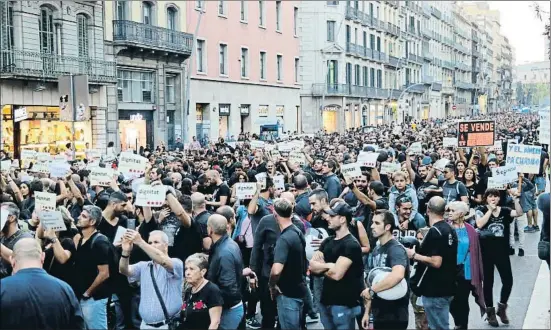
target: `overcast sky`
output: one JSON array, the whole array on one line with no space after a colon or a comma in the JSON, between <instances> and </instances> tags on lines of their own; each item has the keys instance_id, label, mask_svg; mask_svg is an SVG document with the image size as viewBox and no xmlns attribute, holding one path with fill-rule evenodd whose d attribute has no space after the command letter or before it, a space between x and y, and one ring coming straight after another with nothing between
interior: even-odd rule
<instances>
[{"instance_id":1,"label":"overcast sky","mask_svg":"<svg viewBox=\"0 0 551 330\"><path fill-rule=\"evenodd\" d=\"M546 37L542 35L545 25L544 23L536 18L532 3L537 2L546 11L548 16L551 9L551 2L547 1L489 1L490 8L500 10L501 33L508 38L510 42L515 49L516 55L516 64L522 64L528 62L542 61L549 58L544 57L544 41Z\"/></svg>"}]
</instances>

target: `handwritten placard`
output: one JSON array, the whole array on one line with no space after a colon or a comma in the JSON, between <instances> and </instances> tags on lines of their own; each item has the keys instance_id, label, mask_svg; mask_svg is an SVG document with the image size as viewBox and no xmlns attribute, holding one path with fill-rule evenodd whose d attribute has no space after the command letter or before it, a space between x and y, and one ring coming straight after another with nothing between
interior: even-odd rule
<instances>
[{"instance_id":1,"label":"handwritten placard","mask_svg":"<svg viewBox=\"0 0 551 330\"><path fill-rule=\"evenodd\" d=\"M10 171L11 165L11 161L9 160L5 160L0 162L0 171L6 173L8 173Z\"/></svg>"},{"instance_id":2,"label":"handwritten placard","mask_svg":"<svg viewBox=\"0 0 551 330\"><path fill-rule=\"evenodd\" d=\"M265 145L265 143L264 141L252 140L254 141L250 141L251 148L254 149L264 149Z\"/></svg>"},{"instance_id":3,"label":"handwritten placard","mask_svg":"<svg viewBox=\"0 0 551 330\"><path fill-rule=\"evenodd\" d=\"M256 193L257 187L256 183L246 182L244 183L236 183L236 198L241 200L248 199L252 199Z\"/></svg>"},{"instance_id":4,"label":"handwritten placard","mask_svg":"<svg viewBox=\"0 0 551 330\"><path fill-rule=\"evenodd\" d=\"M421 154L423 150L422 151L422 146L421 142L418 142L411 144L409 148L410 152L416 154Z\"/></svg>"},{"instance_id":5,"label":"handwritten placard","mask_svg":"<svg viewBox=\"0 0 551 330\"><path fill-rule=\"evenodd\" d=\"M70 170L70 166L68 163L64 162L53 162L48 165L49 172L51 177L62 178L63 178L69 174Z\"/></svg>"},{"instance_id":6,"label":"handwritten placard","mask_svg":"<svg viewBox=\"0 0 551 330\"><path fill-rule=\"evenodd\" d=\"M455 137L444 137L443 140L443 147L447 148L448 147L457 147L458 143L458 139Z\"/></svg>"},{"instance_id":7,"label":"handwritten placard","mask_svg":"<svg viewBox=\"0 0 551 330\"><path fill-rule=\"evenodd\" d=\"M158 207L162 206L166 198L166 186L162 185L153 186L149 185L142 184L138 188L135 205L141 206Z\"/></svg>"},{"instance_id":8,"label":"handwritten placard","mask_svg":"<svg viewBox=\"0 0 551 330\"><path fill-rule=\"evenodd\" d=\"M40 211L39 214L39 218L42 224L45 228L49 230L51 229L55 231L63 231L68 230L63 220L62 215L60 211Z\"/></svg>"},{"instance_id":9,"label":"handwritten placard","mask_svg":"<svg viewBox=\"0 0 551 330\"><path fill-rule=\"evenodd\" d=\"M490 177L489 176L487 184L487 188L490 189L505 190L507 185L501 182L500 182L498 178Z\"/></svg>"},{"instance_id":10,"label":"handwritten placard","mask_svg":"<svg viewBox=\"0 0 551 330\"><path fill-rule=\"evenodd\" d=\"M52 155L51 157L50 153L44 152L37 152L36 155L36 160L39 162L47 162L52 160Z\"/></svg>"},{"instance_id":11,"label":"handwritten placard","mask_svg":"<svg viewBox=\"0 0 551 330\"><path fill-rule=\"evenodd\" d=\"M121 173L125 173L134 174L134 173L141 174L145 173L146 168L148 160L144 157L128 152L122 152L119 157L118 169Z\"/></svg>"},{"instance_id":12,"label":"handwritten placard","mask_svg":"<svg viewBox=\"0 0 551 330\"><path fill-rule=\"evenodd\" d=\"M93 186L109 186L114 177L113 169L109 168L94 167L90 169L89 179L90 177L90 185Z\"/></svg>"},{"instance_id":13,"label":"handwritten placard","mask_svg":"<svg viewBox=\"0 0 551 330\"><path fill-rule=\"evenodd\" d=\"M527 173L538 174L540 165L542 147L538 146L519 144L509 144L507 148L507 157L506 161L507 165L511 165L516 167L518 173Z\"/></svg>"},{"instance_id":14,"label":"handwritten placard","mask_svg":"<svg viewBox=\"0 0 551 330\"><path fill-rule=\"evenodd\" d=\"M341 172L343 176L348 177L353 179L358 178L362 176L361 168L360 164L356 163L351 163L353 164L345 164L341 165Z\"/></svg>"},{"instance_id":15,"label":"handwritten placard","mask_svg":"<svg viewBox=\"0 0 551 330\"><path fill-rule=\"evenodd\" d=\"M34 161L36 157L37 153L36 151L27 149L22 149L21 152L20 156L21 160L26 161Z\"/></svg>"},{"instance_id":16,"label":"handwritten placard","mask_svg":"<svg viewBox=\"0 0 551 330\"><path fill-rule=\"evenodd\" d=\"M56 195L52 193L42 192L36 192L34 193L35 197L35 209L38 211L54 211L56 207Z\"/></svg>"},{"instance_id":17,"label":"handwritten placard","mask_svg":"<svg viewBox=\"0 0 551 330\"><path fill-rule=\"evenodd\" d=\"M400 164L396 163L388 162L382 162L381 165L381 169L380 173L382 174L386 174L393 173L399 171L400 171L401 167Z\"/></svg>"},{"instance_id":18,"label":"handwritten placard","mask_svg":"<svg viewBox=\"0 0 551 330\"><path fill-rule=\"evenodd\" d=\"M377 153L360 151L359 155L358 156L357 161L361 166L365 166L370 168L374 168L376 165L379 154Z\"/></svg>"},{"instance_id":19,"label":"handwritten placard","mask_svg":"<svg viewBox=\"0 0 551 330\"><path fill-rule=\"evenodd\" d=\"M518 179L516 166L510 164L505 166L500 167L492 168L492 177L495 178L496 182L499 182L503 184L507 184L515 182Z\"/></svg>"},{"instance_id":20,"label":"handwritten placard","mask_svg":"<svg viewBox=\"0 0 551 330\"><path fill-rule=\"evenodd\" d=\"M262 172L257 174L256 173L255 177L257 181L257 182L261 183L261 189L266 189L266 182L267 174L266 172Z\"/></svg>"},{"instance_id":21,"label":"handwritten placard","mask_svg":"<svg viewBox=\"0 0 551 330\"><path fill-rule=\"evenodd\" d=\"M46 163L36 162L38 163L34 163L32 169L29 170L29 171L38 173L47 174L49 173L49 165Z\"/></svg>"},{"instance_id":22,"label":"handwritten placard","mask_svg":"<svg viewBox=\"0 0 551 330\"><path fill-rule=\"evenodd\" d=\"M306 159L303 153L298 151L292 151L289 155L289 161L293 162L301 166L306 164Z\"/></svg>"},{"instance_id":23,"label":"handwritten placard","mask_svg":"<svg viewBox=\"0 0 551 330\"><path fill-rule=\"evenodd\" d=\"M274 186L276 190L283 191L285 190L285 180L283 175L277 175L272 178L273 180Z\"/></svg>"}]
</instances>

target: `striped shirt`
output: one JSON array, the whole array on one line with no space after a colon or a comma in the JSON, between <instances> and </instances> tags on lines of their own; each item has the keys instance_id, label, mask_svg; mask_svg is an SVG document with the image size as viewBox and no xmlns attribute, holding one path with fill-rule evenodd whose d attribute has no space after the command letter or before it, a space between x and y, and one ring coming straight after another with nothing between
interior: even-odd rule
<instances>
[{"instance_id":1,"label":"striped shirt","mask_svg":"<svg viewBox=\"0 0 551 330\"><path fill-rule=\"evenodd\" d=\"M153 271L156 282L170 317L180 312L183 302L182 297L183 275L183 262L179 259L175 258L171 258L173 265L173 271L172 273L161 266L150 261L146 262L139 262L131 266L132 273L128 278L128 282L140 281L141 290L139 310L140 315L145 323L151 324L164 321L165 319L162 308L154 288L150 272L150 265L153 264Z\"/></svg>"}]
</instances>

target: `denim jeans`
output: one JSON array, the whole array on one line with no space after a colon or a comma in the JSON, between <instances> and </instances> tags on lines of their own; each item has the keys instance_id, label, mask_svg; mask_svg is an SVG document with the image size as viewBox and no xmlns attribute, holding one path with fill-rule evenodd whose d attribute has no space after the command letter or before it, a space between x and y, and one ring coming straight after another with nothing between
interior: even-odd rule
<instances>
[{"instance_id":1,"label":"denim jeans","mask_svg":"<svg viewBox=\"0 0 551 330\"><path fill-rule=\"evenodd\" d=\"M219 329L224 330L233 330L237 329L244 315L244 308L242 302L236 307L227 309L223 309L219 326Z\"/></svg>"},{"instance_id":2,"label":"denim jeans","mask_svg":"<svg viewBox=\"0 0 551 330\"><path fill-rule=\"evenodd\" d=\"M312 291L313 299L313 303L314 309L320 312L321 306L321 301L320 303L321 298L321 294L323 289L323 285L324 277L322 276L312 276L311 278L313 281L313 287Z\"/></svg>"},{"instance_id":3,"label":"denim jeans","mask_svg":"<svg viewBox=\"0 0 551 330\"><path fill-rule=\"evenodd\" d=\"M107 329L107 304L108 298L96 300L94 298L90 298L86 300L80 300L80 304L82 311L85 323L88 329Z\"/></svg>"},{"instance_id":4,"label":"denim jeans","mask_svg":"<svg viewBox=\"0 0 551 330\"><path fill-rule=\"evenodd\" d=\"M306 290L306 294L304 300L304 312L308 315L317 313L315 310L313 300L312 293L310 289L310 278L309 276L305 276Z\"/></svg>"},{"instance_id":5,"label":"denim jeans","mask_svg":"<svg viewBox=\"0 0 551 330\"><path fill-rule=\"evenodd\" d=\"M325 329L332 330L340 330L355 329L355 318L361 314L361 306L351 307L336 305L330 305L326 306L320 303L320 314L321 322Z\"/></svg>"},{"instance_id":6,"label":"denim jeans","mask_svg":"<svg viewBox=\"0 0 551 330\"><path fill-rule=\"evenodd\" d=\"M279 325L281 329L301 329L301 322L303 307L304 304L303 299L298 298L294 298L288 297L284 295L278 295L276 299L278 314Z\"/></svg>"},{"instance_id":7,"label":"denim jeans","mask_svg":"<svg viewBox=\"0 0 551 330\"><path fill-rule=\"evenodd\" d=\"M422 301L428 323L430 329L449 329L449 319L450 305L453 297L430 297L422 296Z\"/></svg>"}]
</instances>

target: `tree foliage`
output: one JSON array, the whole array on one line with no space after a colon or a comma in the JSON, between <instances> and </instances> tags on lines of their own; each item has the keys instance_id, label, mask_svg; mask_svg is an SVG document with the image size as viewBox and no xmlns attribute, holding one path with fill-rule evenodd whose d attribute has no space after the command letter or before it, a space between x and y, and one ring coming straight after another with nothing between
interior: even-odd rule
<instances>
[{"instance_id":1,"label":"tree foliage","mask_svg":"<svg viewBox=\"0 0 551 330\"><path fill-rule=\"evenodd\" d=\"M545 36L551 41L551 19L550 13L544 10L541 7L537 2L534 2L533 5L537 18L544 22L545 19L545 26L543 34ZM548 54L550 61L551 59L551 42L549 43Z\"/></svg>"}]
</instances>

